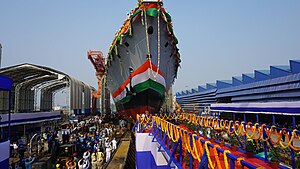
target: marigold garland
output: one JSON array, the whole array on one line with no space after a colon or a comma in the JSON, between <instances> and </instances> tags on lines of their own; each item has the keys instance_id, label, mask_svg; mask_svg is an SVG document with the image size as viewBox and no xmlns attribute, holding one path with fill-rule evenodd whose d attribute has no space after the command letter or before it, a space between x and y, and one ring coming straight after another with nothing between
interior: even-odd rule
<instances>
[{"instance_id":1,"label":"marigold garland","mask_svg":"<svg viewBox=\"0 0 300 169\"><path fill-rule=\"evenodd\" d=\"M231 152L228 150L224 150L224 154L223 152L224 156L224 159L225 169L229 169L229 165L227 156L228 155L226 154Z\"/></svg>"},{"instance_id":2,"label":"marigold garland","mask_svg":"<svg viewBox=\"0 0 300 169\"><path fill-rule=\"evenodd\" d=\"M191 153L192 153L191 141L189 140L191 140L190 137L189 133L188 132L184 133L186 134L186 140L187 144L186 144L188 148L188 152Z\"/></svg>"},{"instance_id":3,"label":"marigold garland","mask_svg":"<svg viewBox=\"0 0 300 169\"><path fill-rule=\"evenodd\" d=\"M193 146L192 153L191 153L193 157L194 158L198 160L200 162L201 161L200 156L198 152L198 150L196 144L195 138L196 134L193 134L192 137L192 142Z\"/></svg>"},{"instance_id":4,"label":"marigold garland","mask_svg":"<svg viewBox=\"0 0 300 169\"><path fill-rule=\"evenodd\" d=\"M275 145L279 145L284 148L290 148L296 151L300 150L300 148L293 146L293 141L295 138L300 140L300 134L296 134L297 130L290 132L283 128L279 131L277 131L275 126L271 126L270 129L265 128L266 124L261 124L261 126L257 127L260 124L256 123L253 126L251 122L246 123L242 121L242 122L235 121L235 122L222 119L217 119L198 116L194 114L183 113L181 114L175 114L172 116L165 115L161 115L157 117L154 117L154 121L159 125L160 125L163 132L167 131L167 134L169 138L176 142L182 135L187 142L190 142L187 138L186 133L183 134L179 131L182 130L177 128L172 124L161 121L167 119L175 119L176 117L181 120L187 120L188 124L192 123L204 127L210 127L213 129L220 129L227 130L231 134L235 133L238 136L245 136L251 139L266 141L271 141ZM144 124L149 122L150 118L141 118L141 116L137 116L140 121ZM190 151L194 151L188 143L186 143L184 147ZM287 138L287 146L281 140L283 136ZM276 139L271 138L271 135L275 135ZM248 133L251 131L251 134ZM161 119L158 118L161 117Z\"/></svg>"},{"instance_id":5,"label":"marigold garland","mask_svg":"<svg viewBox=\"0 0 300 169\"><path fill-rule=\"evenodd\" d=\"M285 146L282 142L281 140L279 143L283 148L287 148L289 147L293 148L292 147L295 148L294 146L291 147L291 145L293 141L294 136L295 138L295 132L298 130L294 129L292 133L291 139L289 139L288 144ZM297 152L297 149L296 150Z\"/></svg>"},{"instance_id":6,"label":"marigold garland","mask_svg":"<svg viewBox=\"0 0 300 169\"><path fill-rule=\"evenodd\" d=\"M197 142L199 143L195 145L199 145L199 146L200 152L199 150L200 154L200 160L202 158L204 151L201 140L203 140L203 138L201 137L199 137ZM197 148L198 148L198 147L197 146Z\"/></svg>"},{"instance_id":7,"label":"marigold garland","mask_svg":"<svg viewBox=\"0 0 300 169\"><path fill-rule=\"evenodd\" d=\"M277 139L277 141L275 141L272 139L269 140L273 143L271 144L276 144L276 145L281 141L283 133L285 130L286 129L282 130L281 129L280 134L278 137L278 132L277 131L275 132L270 132L270 136L272 133L274 136L274 133ZM288 134L287 132L284 136L286 136L284 137L288 136Z\"/></svg>"},{"instance_id":8,"label":"marigold garland","mask_svg":"<svg viewBox=\"0 0 300 169\"><path fill-rule=\"evenodd\" d=\"M245 159L241 157L240 157L238 158L237 159L237 165L238 167L242 167L241 161Z\"/></svg>"},{"instance_id":9,"label":"marigold garland","mask_svg":"<svg viewBox=\"0 0 300 169\"><path fill-rule=\"evenodd\" d=\"M222 148L218 145L214 145L214 150L213 148L214 152L213 150L216 162L217 169L222 169L219 156L217 149L218 148Z\"/></svg>"},{"instance_id":10,"label":"marigold garland","mask_svg":"<svg viewBox=\"0 0 300 169\"><path fill-rule=\"evenodd\" d=\"M211 142L209 141L205 141L205 148L208 161L209 165L211 168L212 169L214 169L214 167L212 163L212 161L210 157L210 152L207 144Z\"/></svg>"},{"instance_id":11,"label":"marigold garland","mask_svg":"<svg viewBox=\"0 0 300 169\"><path fill-rule=\"evenodd\" d=\"M187 138L188 133L187 132L186 130L182 130L182 134L183 144L186 150L190 153L191 151L189 144L189 142Z\"/></svg>"},{"instance_id":12,"label":"marigold garland","mask_svg":"<svg viewBox=\"0 0 300 169\"><path fill-rule=\"evenodd\" d=\"M231 125L233 131L238 135L242 135L244 134L251 138L256 140L261 139L264 141L270 140L274 145L279 144L281 147L286 148L290 147L290 148L299 152L300 148L293 146L293 138L300 139L300 135L296 133L297 131L296 129L289 133L285 128L279 131L276 131L275 126L271 126L270 130L265 128L266 124L262 124L259 128L257 122L251 127L251 123L247 123L245 132L244 128L245 122L238 123L237 121L232 125L233 121L226 121L218 119L200 118L196 116L176 116L179 117L186 117L191 123L200 125L201 126L209 126L213 129L216 129L222 127L230 131ZM153 116L152 119L158 127L160 125L163 132L166 132L167 136L174 142L178 142L178 138L182 138L183 148L191 153L192 157L200 162L203 155L202 152L204 152L203 147L201 141L201 137L196 141L195 134L191 135L185 130L175 125L156 116ZM210 153L208 145L206 145L210 142L205 142L205 151L207 152L207 156L210 168L220 169L221 165L219 160L219 156L217 151L218 145L215 145L213 152L216 159L215 163L213 165L210 157ZM230 167L228 161L227 153L231 152L225 149L224 153L224 161L226 169ZM151 118L141 118L141 116L136 116L144 123L148 123ZM282 135L288 138L286 146L281 140ZM238 158L237 165L241 165L242 158ZM276 135L276 140L271 139L271 134ZM169 117L163 116L163 118L170 119L170 117L175 118L173 116L169 116ZM251 130L252 134L249 135L245 133ZM262 137L264 131L266 134L267 138ZM291 138L288 134L291 133ZM259 134L257 137L257 131Z\"/></svg>"}]
</instances>

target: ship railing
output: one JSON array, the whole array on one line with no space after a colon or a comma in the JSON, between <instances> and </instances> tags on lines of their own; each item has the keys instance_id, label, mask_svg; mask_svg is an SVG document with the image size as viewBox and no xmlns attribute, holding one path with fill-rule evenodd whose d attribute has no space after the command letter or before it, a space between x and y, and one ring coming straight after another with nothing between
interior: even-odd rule
<instances>
[{"instance_id":1,"label":"ship railing","mask_svg":"<svg viewBox=\"0 0 300 169\"><path fill-rule=\"evenodd\" d=\"M228 120L217 118L197 116L197 115L190 113L183 113L179 115L182 119L198 125L202 127L206 127L214 129L222 129L226 131L230 134L233 134L237 136L239 143L243 142L242 147L246 148L247 144L246 143L248 139L255 141L262 141L263 147L263 157L255 155L254 156L266 162L269 162L268 153L268 144L272 148L278 146L284 153L281 154L281 162L285 162L285 164L290 164L293 169L297 168L296 163L296 157L299 161L300 157L299 154L296 153L300 151L300 144L299 146L300 136L300 131L296 129L281 128L275 125L268 125L264 123L258 122L255 123L249 122L248 123L246 118L244 118L244 121L232 120ZM258 136L253 132L258 132L259 134ZM240 141L239 137L243 138ZM286 158L286 154L288 154Z\"/></svg>"},{"instance_id":2,"label":"ship railing","mask_svg":"<svg viewBox=\"0 0 300 169\"><path fill-rule=\"evenodd\" d=\"M292 169L296 168L296 159L300 160L299 155L300 147L299 143L300 139L300 132L296 129L290 129L282 128L275 126L271 126L261 123L254 123L243 121L224 120L224 119L215 118L198 116L192 113L182 113L174 115L177 117L173 115L168 117L159 117L165 120L176 119L190 123L192 123L197 126L201 128L209 128L212 130L221 130L226 132L230 135L234 135L238 140L240 144L240 147L246 149L247 144L246 143L249 138L253 141L260 141L263 145L262 156L254 155L255 157L260 159L269 164L268 151L268 144L271 148L277 146L285 153L281 153L282 162L284 162L287 164L291 164ZM245 153L245 151L241 149L238 151ZM272 138L271 135L276 136L276 139ZM281 165L280 168L286 168L285 166ZM258 136L253 132L259 132ZM282 138L286 138L284 142ZM217 140L214 142L218 142L221 140ZM200 136L204 136L201 133ZM226 145L227 147L231 146ZM288 155L288 157L284 156Z\"/></svg>"},{"instance_id":3,"label":"ship railing","mask_svg":"<svg viewBox=\"0 0 300 169\"><path fill-rule=\"evenodd\" d=\"M216 163L216 161L212 161L210 157L211 149L216 149L217 154L222 153L230 161L230 165L225 163L225 168L234 169L237 162L241 165L246 167L250 169L256 169L257 167L231 154L229 150L224 150L219 147L215 147L215 145L196 135L185 130L158 117L154 117L153 123L153 127L151 132L158 141L160 145L164 148L171 158L168 164L169 166L172 161L176 164L181 167L183 164L183 159L187 156L189 156L189 164L190 162L189 168L203 168L201 167L208 168L211 162ZM197 160L199 162L198 166L194 166L193 160ZM203 151L198 153L198 147L202 147ZM176 137L174 133L181 133L179 137L175 138ZM190 152L184 156L183 150ZM221 156L215 156L216 159Z\"/></svg>"}]
</instances>

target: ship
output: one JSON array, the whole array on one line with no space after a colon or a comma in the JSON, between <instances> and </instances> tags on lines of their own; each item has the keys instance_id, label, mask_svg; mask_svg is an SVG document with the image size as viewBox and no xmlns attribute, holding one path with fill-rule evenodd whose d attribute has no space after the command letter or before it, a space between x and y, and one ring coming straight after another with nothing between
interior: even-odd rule
<instances>
[{"instance_id":1,"label":"ship","mask_svg":"<svg viewBox=\"0 0 300 169\"><path fill-rule=\"evenodd\" d=\"M117 32L108 52L107 59L107 84L116 106L118 113L135 118L136 114L145 113L154 114L159 112L167 94L174 81L177 77L177 72L180 65L180 55L177 47L178 41L173 31L172 20L170 15L163 6L163 2L159 0L141 0L137 3L137 7L130 12L126 18L122 26Z\"/></svg>"}]
</instances>

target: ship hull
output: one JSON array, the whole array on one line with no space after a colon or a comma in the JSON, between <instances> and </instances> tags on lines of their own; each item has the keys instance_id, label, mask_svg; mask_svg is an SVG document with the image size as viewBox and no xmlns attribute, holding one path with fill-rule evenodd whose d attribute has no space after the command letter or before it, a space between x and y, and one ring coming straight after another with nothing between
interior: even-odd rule
<instances>
[{"instance_id":1,"label":"ship hull","mask_svg":"<svg viewBox=\"0 0 300 169\"><path fill-rule=\"evenodd\" d=\"M118 110L120 113L129 117L135 118L137 113L138 114L140 113L149 112L150 114L154 114L160 111L159 110L159 109L163 103L163 101L164 97L154 90L150 89L148 89L144 91L136 94L135 98L124 104L116 104L116 106Z\"/></svg>"},{"instance_id":2,"label":"ship hull","mask_svg":"<svg viewBox=\"0 0 300 169\"><path fill-rule=\"evenodd\" d=\"M115 39L108 55L107 72L108 87L112 94L118 112L122 113L124 115L135 117L136 114L147 111L152 114L159 111L163 103L168 90L173 83L176 76L180 60L178 50L176 46L177 40L172 31L172 26L169 20L165 17L166 15L165 10L160 7L159 3L147 3L135 10L127 21Z\"/></svg>"}]
</instances>

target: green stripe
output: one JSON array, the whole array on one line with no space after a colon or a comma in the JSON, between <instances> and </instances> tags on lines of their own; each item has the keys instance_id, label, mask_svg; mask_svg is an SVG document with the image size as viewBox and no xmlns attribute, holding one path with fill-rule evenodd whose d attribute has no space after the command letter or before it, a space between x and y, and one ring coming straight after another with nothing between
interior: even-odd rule
<instances>
[{"instance_id":1,"label":"green stripe","mask_svg":"<svg viewBox=\"0 0 300 169\"><path fill-rule=\"evenodd\" d=\"M164 13L166 17L168 22L172 22L170 21L172 20L170 15L168 15L170 14L166 12Z\"/></svg>"},{"instance_id":2,"label":"green stripe","mask_svg":"<svg viewBox=\"0 0 300 169\"><path fill-rule=\"evenodd\" d=\"M141 10L136 10L138 11L135 11L133 15L132 14L131 19L135 17L135 16L141 12Z\"/></svg>"},{"instance_id":3,"label":"green stripe","mask_svg":"<svg viewBox=\"0 0 300 169\"><path fill-rule=\"evenodd\" d=\"M165 95L165 87L159 83L154 81L150 79L147 80L147 81L140 83L134 86L133 88L136 93L139 93L144 91L148 89L150 89L154 90L159 93L164 97ZM125 97L119 101L116 102L116 104L124 104L130 101L130 100L134 97L130 95Z\"/></svg>"},{"instance_id":4,"label":"green stripe","mask_svg":"<svg viewBox=\"0 0 300 169\"><path fill-rule=\"evenodd\" d=\"M174 43L177 44L178 44L178 38L177 40L176 36L173 36Z\"/></svg>"},{"instance_id":5,"label":"green stripe","mask_svg":"<svg viewBox=\"0 0 300 169\"><path fill-rule=\"evenodd\" d=\"M153 17L157 17L160 13L156 8L150 8L146 10L146 14L149 16Z\"/></svg>"},{"instance_id":6,"label":"green stripe","mask_svg":"<svg viewBox=\"0 0 300 169\"><path fill-rule=\"evenodd\" d=\"M119 101L116 102L116 104L124 104L130 101L130 100L134 97L130 95L125 97Z\"/></svg>"},{"instance_id":7,"label":"green stripe","mask_svg":"<svg viewBox=\"0 0 300 169\"><path fill-rule=\"evenodd\" d=\"M165 87L161 84L150 79L147 80L147 81L140 83L134 86L133 88L135 92L139 93L148 89L152 89L156 91L162 95L165 95Z\"/></svg>"}]
</instances>

